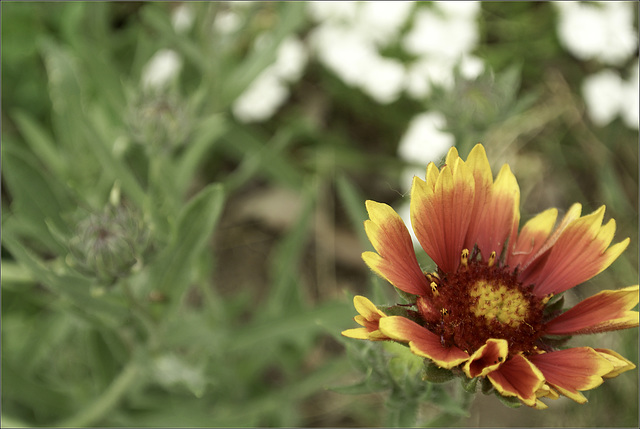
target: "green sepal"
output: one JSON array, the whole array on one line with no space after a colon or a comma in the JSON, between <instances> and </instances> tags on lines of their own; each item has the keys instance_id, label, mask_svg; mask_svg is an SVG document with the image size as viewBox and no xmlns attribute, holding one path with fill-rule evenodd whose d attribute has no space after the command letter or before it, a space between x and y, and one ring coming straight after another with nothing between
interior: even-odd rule
<instances>
[{"instance_id":1,"label":"green sepal","mask_svg":"<svg viewBox=\"0 0 640 429\"><path fill-rule=\"evenodd\" d=\"M453 379L455 375L451 370L439 367L439 366L428 359L424 359L424 365L423 380L428 381L434 383L442 383L447 382Z\"/></svg>"},{"instance_id":2,"label":"green sepal","mask_svg":"<svg viewBox=\"0 0 640 429\"><path fill-rule=\"evenodd\" d=\"M562 336L547 336L543 337L540 341L546 345L551 347L555 349L563 348L566 344L573 336L567 335Z\"/></svg>"},{"instance_id":3,"label":"green sepal","mask_svg":"<svg viewBox=\"0 0 640 429\"><path fill-rule=\"evenodd\" d=\"M543 311L543 321L547 321L557 316L561 311L564 305L564 295L555 295L545 307Z\"/></svg>"},{"instance_id":4,"label":"green sepal","mask_svg":"<svg viewBox=\"0 0 640 429\"><path fill-rule=\"evenodd\" d=\"M494 387L493 385L487 377L483 377L481 385L481 390L483 394L487 395L493 392L494 391Z\"/></svg>"},{"instance_id":5,"label":"green sepal","mask_svg":"<svg viewBox=\"0 0 640 429\"><path fill-rule=\"evenodd\" d=\"M518 397L509 397L501 395L499 392L495 391L495 393L499 400L506 406L510 408L518 408L523 404L516 398Z\"/></svg>"},{"instance_id":6,"label":"green sepal","mask_svg":"<svg viewBox=\"0 0 640 429\"><path fill-rule=\"evenodd\" d=\"M416 295L410 294L394 286L394 288L399 295L406 303L411 304L415 304L417 300L418 296Z\"/></svg>"},{"instance_id":7,"label":"green sepal","mask_svg":"<svg viewBox=\"0 0 640 429\"><path fill-rule=\"evenodd\" d=\"M377 308L388 316L400 316L406 318L415 322L421 325L423 322L419 315L419 313L411 307L400 305L394 305L392 306L377 306Z\"/></svg>"},{"instance_id":8,"label":"green sepal","mask_svg":"<svg viewBox=\"0 0 640 429\"><path fill-rule=\"evenodd\" d=\"M471 393L475 393L477 389L478 380L478 376L470 379L465 377L466 378L461 378L461 382L462 386L466 392Z\"/></svg>"}]
</instances>

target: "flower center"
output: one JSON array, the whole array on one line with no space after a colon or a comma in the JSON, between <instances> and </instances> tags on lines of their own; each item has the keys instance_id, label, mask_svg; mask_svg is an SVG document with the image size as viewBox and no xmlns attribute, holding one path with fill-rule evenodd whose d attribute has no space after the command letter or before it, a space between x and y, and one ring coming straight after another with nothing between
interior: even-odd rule
<instances>
[{"instance_id":1,"label":"flower center","mask_svg":"<svg viewBox=\"0 0 640 429\"><path fill-rule=\"evenodd\" d=\"M439 335L444 346L455 346L471 354L491 338L508 340L509 345L509 354L524 353L535 353L536 344L541 335L543 308L542 300L532 293L532 288L523 286L518 280L516 273L497 262L494 255L486 262L469 256L469 252L465 249L462 253L460 269L453 273L425 273L431 287L431 294L419 297L417 306L426 328Z\"/></svg>"},{"instance_id":2,"label":"flower center","mask_svg":"<svg viewBox=\"0 0 640 429\"><path fill-rule=\"evenodd\" d=\"M496 320L500 323L509 325L513 327L519 326L525 319L529 311L529 302L518 289L509 289L507 285L502 284L494 285L484 280L480 280L472 286L469 291L470 297L478 299L470 307L470 311L477 317L483 317L489 325L492 320Z\"/></svg>"}]
</instances>

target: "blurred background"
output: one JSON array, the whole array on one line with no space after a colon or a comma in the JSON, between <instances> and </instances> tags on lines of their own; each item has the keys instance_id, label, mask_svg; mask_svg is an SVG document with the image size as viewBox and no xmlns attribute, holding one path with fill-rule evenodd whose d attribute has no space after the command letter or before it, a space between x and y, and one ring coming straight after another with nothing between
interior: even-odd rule
<instances>
[{"instance_id":1,"label":"blurred background","mask_svg":"<svg viewBox=\"0 0 640 429\"><path fill-rule=\"evenodd\" d=\"M606 204L605 219L617 220L616 242L630 236L630 247L608 270L565 294L569 305L602 290L638 284L638 3L627 2L2 2L2 426L179 426L184 427L319 426L638 426L638 369L630 371L585 394L590 402L582 406L562 397L544 411L507 408L492 396L466 394L457 382L430 386L420 380L420 363L402 347L344 339L339 332L355 326L352 295L364 294L380 305L399 302L392 287L371 274L359 256L371 248L364 234L365 199L388 203L407 219L411 176L423 175L428 162L440 163L452 145L465 157L476 142L484 144L494 171L509 162L521 188L522 222L552 206L563 212L578 201L586 214ZM573 338L569 344L610 348L638 363L638 329Z\"/></svg>"}]
</instances>

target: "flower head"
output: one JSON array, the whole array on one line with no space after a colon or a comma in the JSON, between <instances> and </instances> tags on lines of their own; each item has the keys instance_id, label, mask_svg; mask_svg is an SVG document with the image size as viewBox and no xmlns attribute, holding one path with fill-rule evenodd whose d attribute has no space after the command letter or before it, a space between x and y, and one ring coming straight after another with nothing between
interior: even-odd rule
<instances>
[{"instance_id":1,"label":"flower head","mask_svg":"<svg viewBox=\"0 0 640 429\"><path fill-rule=\"evenodd\" d=\"M423 271L417 261L408 231L399 215L388 205L370 201L366 203L370 219L365 222L365 230L376 252L363 252L363 259L372 270L403 292L415 297L404 313L386 311L377 316L375 307L367 306L366 314L360 311L364 328L342 332L346 336L363 339L389 339L408 344L412 352L462 377L479 378L499 395L516 398L530 407L547 408L540 398L564 395L580 403L587 401L580 392L594 388L609 378L636 367L632 363L611 350L586 347L559 349L558 337L638 327L638 311L631 311L638 303L638 285L616 290L602 291L561 313L559 295L606 269L627 247L629 238L611 245L615 230L614 219L603 225L604 207L582 217L580 204L574 204L556 226L557 209L549 209L532 218L519 230L519 187L508 165L504 165L494 180L484 148L479 143L464 162L454 147L449 150L444 166L439 169L432 163L428 164L425 180L414 177L411 196L411 224L421 246L438 267L432 272Z\"/></svg>"}]
</instances>

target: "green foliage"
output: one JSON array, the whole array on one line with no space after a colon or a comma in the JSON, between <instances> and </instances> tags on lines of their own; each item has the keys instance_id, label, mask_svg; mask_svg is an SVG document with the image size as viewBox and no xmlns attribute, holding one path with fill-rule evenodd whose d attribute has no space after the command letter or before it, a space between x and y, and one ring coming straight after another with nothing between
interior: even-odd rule
<instances>
[{"instance_id":1,"label":"green foliage","mask_svg":"<svg viewBox=\"0 0 640 429\"><path fill-rule=\"evenodd\" d=\"M315 25L304 2L256 2L241 7L223 2L192 3L194 23L187 31L172 25L172 2L2 2L2 100L2 425L10 427L58 426L189 427L310 426L448 426L467 423L483 412L469 411L474 391L494 392L486 380L446 384L456 374L423 361L402 344L347 340L338 333L353 326L354 309L348 297L363 293L379 305L401 302L388 284L370 273L359 255L372 247L364 232L365 199L397 204L404 200L399 177L406 164L396 156L399 141L412 117L426 110L442 111L463 157L476 141L483 141L495 166L509 161L522 187L523 220L552 205L566 210L573 201L582 201L586 213L604 203L619 227L617 235L637 244L638 166L637 131L623 127L619 120L601 129L587 121L579 94L584 72L598 66L571 59L556 41L552 8L536 3L482 3L481 42L476 52L490 67L474 81L457 76L452 89L435 88L430 98L417 102L404 95L389 105L378 104L312 58L284 104L268 121L244 123L233 114L233 103L277 57L278 48L291 35L304 39ZM590 409L568 404L538 422L550 426L578 421L596 425L637 425L637 388L632 377L620 377L589 393ZM637 283L637 246L632 246L614 265L569 299L583 298L599 290ZM160 86L151 88L143 80L149 60L161 49L172 49L182 60L179 73ZM637 363L637 338L631 333L612 338L613 348ZM238 22L228 34L218 33L213 24L233 8ZM412 315L405 307L389 307L389 314ZM398 290L402 301L413 304L416 298ZM629 412L609 415L614 406Z\"/></svg>"},{"instance_id":2,"label":"green foliage","mask_svg":"<svg viewBox=\"0 0 640 429\"><path fill-rule=\"evenodd\" d=\"M452 380L456 375L450 370L445 369L440 367L434 363L430 361L425 359L424 366L424 377L425 381L436 383L443 383Z\"/></svg>"}]
</instances>

